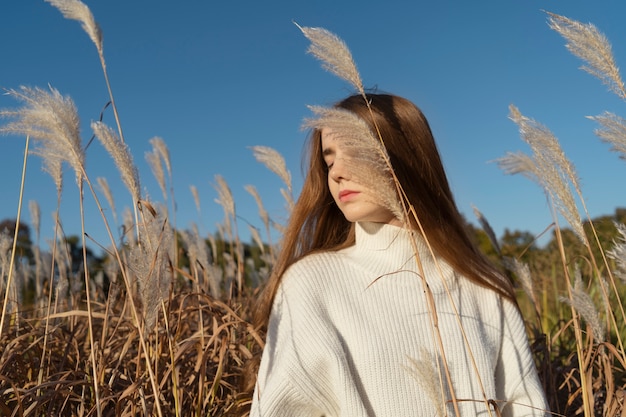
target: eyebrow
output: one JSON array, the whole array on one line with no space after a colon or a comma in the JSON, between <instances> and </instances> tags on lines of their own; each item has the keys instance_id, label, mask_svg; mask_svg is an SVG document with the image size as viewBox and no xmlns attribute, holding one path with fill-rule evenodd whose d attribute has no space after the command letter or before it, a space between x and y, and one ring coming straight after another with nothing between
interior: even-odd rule
<instances>
[{"instance_id":1,"label":"eyebrow","mask_svg":"<svg viewBox=\"0 0 626 417\"><path fill-rule=\"evenodd\" d=\"M326 148L322 150L322 153L323 157L330 156L334 155L335 153L336 152L332 149L330 148Z\"/></svg>"}]
</instances>

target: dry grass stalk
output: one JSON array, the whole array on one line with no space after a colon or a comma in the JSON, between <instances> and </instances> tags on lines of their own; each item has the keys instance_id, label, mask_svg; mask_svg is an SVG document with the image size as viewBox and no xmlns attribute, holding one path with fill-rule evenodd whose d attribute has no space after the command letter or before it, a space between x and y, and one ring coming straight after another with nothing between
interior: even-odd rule
<instances>
[{"instance_id":1,"label":"dry grass stalk","mask_svg":"<svg viewBox=\"0 0 626 417\"><path fill-rule=\"evenodd\" d=\"M172 182L172 168L169 150L163 139L159 137L154 137L148 141L152 146L152 153L147 153L146 156L154 174L157 179L163 195L164 200L168 201L165 177L163 170L163 166L164 164L167 171L170 187L169 191L171 196L171 209L169 212L170 221L175 231L177 229L176 216L177 207L174 195L174 188ZM175 266L178 264L178 245L177 240L174 240L174 254L175 256L172 260Z\"/></svg>"},{"instance_id":2,"label":"dry grass stalk","mask_svg":"<svg viewBox=\"0 0 626 417\"><path fill-rule=\"evenodd\" d=\"M42 307L45 299L43 295L43 266L41 253L39 245L40 237L40 227L41 213L39 204L34 200L29 200L29 209L32 227L35 232L35 244L32 248L35 265L35 296L36 298L35 303Z\"/></svg>"},{"instance_id":3,"label":"dry grass stalk","mask_svg":"<svg viewBox=\"0 0 626 417\"><path fill-rule=\"evenodd\" d=\"M239 378L245 363L259 350L261 340L249 324L249 311L246 304L234 303L228 305L205 295L190 297L185 293L172 298L167 310L167 321L161 319L158 325L171 331L155 333L153 359L160 378L160 396L163 403L163 415L209 415L219 417L233 414L247 400L238 392ZM88 336L87 316L78 311L68 311L52 317L62 320L48 332L48 344L49 358L42 383L35 380L30 376L37 371L34 359L41 356L41 345L31 341L43 339L45 329L42 321L37 318L30 319L17 336L0 336L0 371L4 377L0 379L0 394L4 400L0 405L0 415L11 415L14 410L29 410L24 415L92 415L96 401L85 374L89 374L86 345L76 342ZM153 415L155 400L148 384L146 371L137 368L137 361L146 355L137 342L139 335L133 323L120 310L114 310L111 316L111 326L117 329L108 341L100 360L109 365L102 370L101 379L108 395L101 397L99 405L103 415ZM96 332L102 332L102 311L93 312ZM203 344L198 336L202 331L208 336ZM200 316L211 317L201 326Z\"/></svg>"},{"instance_id":4,"label":"dry grass stalk","mask_svg":"<svg viewBox=\"0 0 626 417\"><path fill-rule=\"evenodd\" d=\"M144 215L144 232L140 236L139 244L130 250L130 263L129 268L137 278L139 286L139 294L142 301L144 325L144 331L147 336L154 328L157 319L157 315L162 301L168 295L172 277L170 264L173 257L173 232L162 215ZM146 202L141 203L145 206Z\"/></svg>"},{"instance_id":5,"label":"dry grass stalk","mask_svg":"<svg viewBox=\"0 0 626 417\"><path fill-rule=\"evenodd\" d=\"M243 248L239 237L235 207L235 203L230 188L222 176L216 175L215 177L216 183L214 187L218 193L219 198L215 200L223 208L225 216L224 222L225 222L222 234L229 243L230 249L231 262L227 262L227 265L234 267L233 273L235 278L238 294L241 294L243 290L243 281L245 264L243 258ZM226 273L226 279L229 280L230 274Z\"/></svg>"},{"instance_id":6,"label":"dry grass stalk","mask_svg":"<svg viewBox=\"0 0 626 417\"><path fill-rule=\"evenodd\" d=\"M296 24L311 43L307 51L322 62L324 68L339 77L347 81L355 87L360 94L365 95L362 81L351 53L345 42L331 32L323 28L307 27L302 27Z\"/></svg>"},{"instance_id":7,"label":"dry grass stalk","mask_svg":"<svg viewBox=\"0 0 626 417\"><path fill-rule=\"evenodd\" d=\"M14 287L13 278L17 244L20 224L25 180L30 138L28 135L25 142L25 147L23 161L19 196L18 201L17 215L15 221L15 227L8 269L8 273L5 291L5 295L0 320L0 336L2 335L7 309L9 306L9 295L11 291L17 292L17 287ZM13 304L8 311L16 314L15 318L17 323L17 305ZM0 279L1 281L4 277L2 275ZM16 296L16 302L18 297Z\"/></svg>"},{"instance_id":8,"label":"dry grass stalk","mask_svg":"<svg viewBox=\"0 0 626 417\"><path fill-rule=\"evenodd\" d=\"M609 41L592 23L584 24L560 15L548 12L550 28L556 31L567 41L566 48L573 54L582 60L586 63L581 69L600 79L613 92L623 99L626 99L626 91L620 75L619 69L615 62Z\"/></svg>"},{"instance_id":9,"label":"dry grass stalk","mask_svg":"<svg viewBox=\"0 0 626 417\"><path fill-rule=\"evenodd\" d=\"M623 99L626 99L626 95L619 71L614 61L610 45L606 37L602 34L591 24L585 25L559 15L549 13L550 17L551 28L557 31L568 41L567 48L580 58L587 62L588 66L582 68L601 79L610 89ZM600 285L607 309L607 318L616 330L623 326L618 325L613 311L608 308L610 301L606 283L601 279L598 266L590 245L586 244L587 251ZM609 274L609 284L612 290L617 296L617 304L623 318L626 322L626 313L613 277L595 227L593 222L589 222L596 243L605 266ZM623 122L606 114L597 121L605 123L604 130L596 133L608 137L620 143L619 136L623 131ZM580 189L576 187L583 209L589 219L589 213ZM623 343L620 337L619 344L622 354L626 355Z\"/></svg>"},{"instance_id":10,"label":"dry grass stalk","mask_svg":"<svg viewBox=\"0 0 626 417\"><path fill-rule=\"evenodd\" d=\"M83 28L97 48L97 50L104 76L116 122L120 139L124 142L124 137L117 108L110 83L106 66L106 62L104 57L102 33L88 6L79 0L44 0L59 9L65 18L76 20L80 22Z\"/></svg>"}]
</instances>

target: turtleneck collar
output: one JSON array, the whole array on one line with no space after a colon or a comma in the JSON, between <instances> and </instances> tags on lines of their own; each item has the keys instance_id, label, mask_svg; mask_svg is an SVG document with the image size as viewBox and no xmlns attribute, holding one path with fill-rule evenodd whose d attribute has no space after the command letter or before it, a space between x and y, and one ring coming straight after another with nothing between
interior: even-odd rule
<instances>
[{"instance_id":1,"label":"turtleneck collar","mask_svg":"<svg viewBox=\"0 0 626 417\"><path fill-rule=\"evenodd\" d=\"M383 251L401 256L404 255L411 257L415 255L415 248L412 243L413 240L420 256L432 258L426 244L420 234L416 231L402 227L384 223L364 222L359 222L355 224L355 233L356 245L359 249L369 251Z\"/></svg>"},{"instance_id":2,"label":"turtleneck collar","mask_svg":"<svg viewBox=\"0 0 626 417\"><path fill-rule=\"evenodd\" d=\"M441 272L448 280L454 273L452 269L443 259L437 257L439 268L435 264L434 259L423 237L417 231L389 224L368 222L356 222L355 227L355 234L356 244L352 248L353 253L357 256L361 265L375 273L392 270L418 270L416 259L416 249L430 285L438 288L441 283Z\"/></svg>"}]
</instances>

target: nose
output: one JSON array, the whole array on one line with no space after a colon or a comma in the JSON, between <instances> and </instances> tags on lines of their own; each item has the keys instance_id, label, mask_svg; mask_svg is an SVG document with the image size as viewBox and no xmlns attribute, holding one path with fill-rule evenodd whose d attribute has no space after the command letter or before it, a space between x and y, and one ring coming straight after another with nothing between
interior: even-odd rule
<instances>
[{"instance_id":1,"label":"nose","mask_svg":"<svg viewBox=\"0 0 626 417\"><path fill-rule=\"evenodd\" d=\"M348 169L346 166L346 161L342 158L336 158L333 162L333 164L329 172L329 176L333 181L338 182L342 180L346 180L349 179L349 174Z\"/></svg>"}]
</instances>

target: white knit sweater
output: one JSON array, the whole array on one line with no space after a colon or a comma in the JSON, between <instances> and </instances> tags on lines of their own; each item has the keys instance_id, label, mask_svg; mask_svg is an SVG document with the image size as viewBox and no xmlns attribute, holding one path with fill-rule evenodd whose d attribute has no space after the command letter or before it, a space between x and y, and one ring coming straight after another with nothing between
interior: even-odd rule
<instances>
[{"instance_id":1,"label":"white knit sweater","mask_svg":"<svg viewBox=\"0 0 626 417\"><path fill-rule=\"evenodd\" d=\"M447 364L461 416L497 416L487 411L487 400L495 400L504 416L543 416L547 405L532 359L522 318L514 305L499 298L496 293L458 277L446 263L434 261L420 238L416 239L425 276L437 309L438 335L433 324L409 232L398 227L373 223L358 223L356 227L356 245L340 251L310 255L291 266L286 272L272 308L267 337L253 400L251 417L300 416L352 417L365 416L455 416L455 410L443 367L436 364Z\"/></svg>"}]
</instances>

